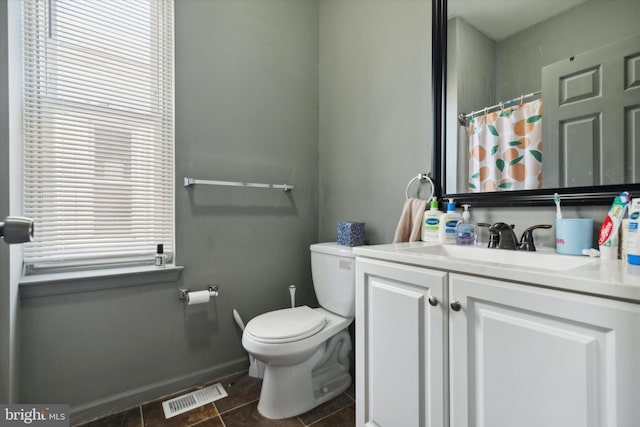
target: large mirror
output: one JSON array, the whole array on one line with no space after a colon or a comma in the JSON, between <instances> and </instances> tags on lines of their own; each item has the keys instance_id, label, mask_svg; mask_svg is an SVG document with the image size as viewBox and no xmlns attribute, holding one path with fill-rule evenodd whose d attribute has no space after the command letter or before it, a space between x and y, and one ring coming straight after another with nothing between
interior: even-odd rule
<instances>
[{"instance_id":1,"label":"large mirror","mask_svg":"<svg viewBox=\"0 0 640 427\"><path fill-rule=\"evenodd\" d=\"M552 193L559 192L568 203L610 203L614 195L625 189L640 196L640 18L640 0L433 0L441 6L434 9L434 47L444 50L439 58L434 54L434 94L435 124L439 126L440 146L433 150L436 158L435 173L440 178L441 192L462 202L488 206L540 204L550 203ZM439 66L442 82L435 81Z\"/></svg>"}]
</instances>

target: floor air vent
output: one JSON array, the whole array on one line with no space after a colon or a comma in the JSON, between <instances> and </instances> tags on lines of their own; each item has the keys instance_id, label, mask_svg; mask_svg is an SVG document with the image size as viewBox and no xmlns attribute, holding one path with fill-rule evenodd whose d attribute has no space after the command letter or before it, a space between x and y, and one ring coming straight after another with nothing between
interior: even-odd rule
<instances>
[{"instance_id":1,"label":"floor air vent","mask_svg":"<svg viewBox=\"0 0 640 427\"><path fill-rule=\"evenodd\" d=\"M165 416L167 419L206 404L225 397L228 395L222 385L218 383L189 393L163 402L162 404Z\"/></svg>"}]
</instances>

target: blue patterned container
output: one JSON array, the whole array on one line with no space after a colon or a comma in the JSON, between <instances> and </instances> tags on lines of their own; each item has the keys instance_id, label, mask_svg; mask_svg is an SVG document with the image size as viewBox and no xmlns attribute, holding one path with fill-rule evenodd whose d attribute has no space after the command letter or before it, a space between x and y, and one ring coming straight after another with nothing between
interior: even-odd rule
<instances>
[{"instance_id":1,"label":"blue patterned container","mask_svg":"<svg viewBox=\"0 0 640 427\"><path fill-rule=\"evenodd\" d=\"M365 222L338 221L337 226L337 244L345 246L357 246L364 245L365 239Z\"/></svg>"}]
</instances>

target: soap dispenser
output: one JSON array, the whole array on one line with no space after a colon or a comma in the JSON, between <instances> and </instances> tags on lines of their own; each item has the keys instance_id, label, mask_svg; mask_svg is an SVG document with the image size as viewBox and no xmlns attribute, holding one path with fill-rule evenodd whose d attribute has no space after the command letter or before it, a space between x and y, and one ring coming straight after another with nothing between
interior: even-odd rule
<instances>
[{"instance_id":1,"label":"soap dispenser","mask_svg":"<svg viewBox=\"0 0 640 427\"><path fill-rule=\"evenodd\" d=\"M456 244L456 229L458 224L461 220L461 215L455 211L455 204L453 199L449 199L447 206L447 210L445 214L441 216L440 225L440 230L439 239L441 243L446 244Z\"/></svg>"},{"instance_id":2,"label":"soap dispenser","mask_svg":"<svg viewBox=\"0 0 640 427\"><path fill-rule=\"evenodd\" d=\"M429 242L439 242L439 237L440 222L441 216L445 214L438 209L438 202L435 198L430 201L430 209L424 212L422 232L422 241Z\"/></svg>"},{"instance_id":3,"label":"soap dispenser","mask_svg":"<svg viewBox=\"0 0 640 427\"><path fill-rule=\"evenodd\" d=\"M456 228L456 243L459 245L475 245L477 237L476 229L474 225L470 223L470 219L469 204L462 205L464 210L462 214L462 221L458 223L458 225Z\"/></svg>"}]
</instances>

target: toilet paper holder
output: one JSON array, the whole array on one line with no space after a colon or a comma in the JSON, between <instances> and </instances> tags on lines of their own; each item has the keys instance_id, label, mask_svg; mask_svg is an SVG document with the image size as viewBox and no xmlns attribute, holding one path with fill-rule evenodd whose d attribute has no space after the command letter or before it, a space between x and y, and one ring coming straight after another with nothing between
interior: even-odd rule
<instances>
[{"instance_id":1,"label":"toilet paper holder","mask_svg":"<svg viewBox=\"0 0 640 427\"><path fill-rule=\"evenodd\" d=\"M180 300L184 300L188 302L189 300L188 296L191 291L189 288L180 288L178 291L178 296ZM208 286L208 290L211 297L213 297L218 296L219 292L219 285L217 284L211 284Z\"/></svg>"}]
</instances>

